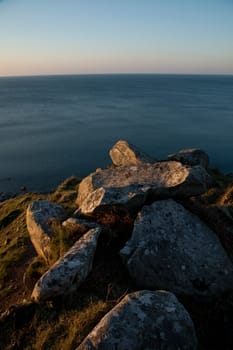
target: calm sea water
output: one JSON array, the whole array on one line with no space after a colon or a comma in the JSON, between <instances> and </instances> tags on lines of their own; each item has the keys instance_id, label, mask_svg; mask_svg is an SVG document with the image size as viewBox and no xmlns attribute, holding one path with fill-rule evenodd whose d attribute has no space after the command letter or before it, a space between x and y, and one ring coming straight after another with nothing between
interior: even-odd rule
<instances>
[{"instance_id":1,"label":"calm sea water","mask_svg":"<svg viewBox=\"0 0 233 350\"><path fill-rule=\"evenodd\" d=\"M219 167L226 172L233 172L233 76L139 75L86 75L81 76L64 76L0 78L0 191L16 191L24 184L29 190L49 191L65 178L71 175L82 177L99 167L104 167L111 162L107 152L118 139L125 139L138 146L148 153L158 158L162 158L169 154L182 148L196 147L205 149L210 156L212 166Z\"/></svg>"}]
</instances>

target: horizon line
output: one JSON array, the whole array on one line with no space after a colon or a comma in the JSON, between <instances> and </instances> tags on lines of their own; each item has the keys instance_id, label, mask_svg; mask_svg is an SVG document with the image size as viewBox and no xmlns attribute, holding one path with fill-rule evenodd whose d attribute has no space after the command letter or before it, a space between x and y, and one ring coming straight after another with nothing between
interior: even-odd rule
<instances>
[{"instance_id":1,"label":"horizon line","mask_svg":"<svg viewBox=\"0 0 233 350\"><path fill-rule=\"evenodd\" d=\"M117 72L119 73L113 72L107 72L105 73L55 73L49 74L45 73L31 74L16 74L0 75L0 78L16 78L37 77L47 77L68 76L101 76L120 75L170 75L179 76L177 75L188 76L233 76L233 73L175 73L159 72L161 73L151 72Z\"/></svg>"}]
</instances>

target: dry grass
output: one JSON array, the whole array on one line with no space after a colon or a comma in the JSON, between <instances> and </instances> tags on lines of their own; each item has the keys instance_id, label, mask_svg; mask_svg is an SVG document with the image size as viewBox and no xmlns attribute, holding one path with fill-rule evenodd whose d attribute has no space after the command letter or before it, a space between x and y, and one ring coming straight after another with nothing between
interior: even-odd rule
<instances>
[{"instance_id":1,"label":"dry grass","mask_svg":"<svg viewBox=\"0 0 233 350\"><path fill-rule=\"evenodd\" d=\"M70 310L62 312L60 316L54 321L47 321L46 323L42 323L36 331L35 337L35 341L33 349L38 350L45 350L49 349L54 350L60 349L67 350L71 350L76 348L106 313L113 307L114 303L109 301L103 301L99 300L94 302L90 299L87 306L81 310ZM30 349L31 345L27 348Z\"/></svg>"}]
</instances>

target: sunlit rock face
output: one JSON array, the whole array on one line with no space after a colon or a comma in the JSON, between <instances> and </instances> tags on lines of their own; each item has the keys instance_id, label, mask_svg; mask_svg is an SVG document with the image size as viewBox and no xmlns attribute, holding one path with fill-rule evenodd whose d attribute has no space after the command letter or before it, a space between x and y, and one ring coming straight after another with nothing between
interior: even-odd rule
<instances>
[{"instance_id":1,"label":"sunlit rock face","mask_svg":"<svg viewBox=\"0 0 233 350\"><path fill-rule=\"evenodd\" d=\"M168 154L168 159L171 160L175 160L180 162L183 164L187 164L192 166L197 165L204 166L202 167L207 168L209 164L209 158L207 154L204 150L198 149L192 148L194 149L185 149L181 150L176 153L169 155Z\"/></svg>"},{"instance_id":2,"label":"sunlit rock face","mask_svg":"<svg viewBox=\"0 0 233 350\"><path fill-rule=\"evenodd\" d=\"M138 165L144 163L154 163L156 160L148 155L146 154L137 147L131 144L124 140L119 140L112 148L109 153L110 156L114 165L118 166L125 165Z\"/></svg>"},{"instance_id":3,"label":"sunlit rock face","mask_svg":"<svg viewBox=\"0 0 233 350\"><path fill-rule=\"evenodd\" d=\"M38 255L42 257L47 262L49 258L51 251L51 239L53 234L50 223L52 218L60 221L64 220L65 216L65 212L63 208L56 204L46 200L39 200L30 204L27 209L26 216L27 227L31 240Z\"/></svg>"},{"instance_id":4,"label":"sunlit rock face","mask_svg":"<svg viewBox=\"0 0 233 350\"><path fill-rule=\"evenodd\" d=\"M77 349L78 350L101 350L105 349L124 350L145 350L164 349L175 350L179 349L188 350L194 350L198 347L193 323L188 313L172 293L161 291L140 291L128 295L103 318Z\"/></svg>"},{"instance_id":5,"label":"sunlit rock face","mask_svg":"<svg viewBox=\"0 0 233 350\"><path fill-rule=\"evenodd\" d=\"M35 286L31 297L33 301L40 302L50 300L56 297L69 294L77 290L78 288L84 281L92 269L93 261L99 236L101 231L100 228L90 230L75 243L68 252L53 265L38 281Z\"/></svg>"},{"instance_id":6,"label":"sunlit rock face","mask_svg":"<svg viewBox=\"0 0 233 350\"><path fill-rule=\"evenodd\" d=\"M173 200L163 200L156 202L149 206L144 206L136 219L132 236L120 253L123 260L131 277L140 288L165 289L171 291L177 294L183 294L195 296L211 297L217 296L229 289L233 288L233 266L216 235L197 217L189 212Z\"/></svg>"},{"instance_id":7,"label":"sunlit rock face","mask_svg":"<svg viewBox=\"0 0 233 350\"><path fill-rule=\"evenodd\" d=\"M175 161L168 161L164 162L159 162L151 164L147 163L131 166L120 166L97 171L84 178L80 184L77 201L79 208L82 213L93 213L98 206L111 205L115 205L119 204L133 206L141 206L149 196L152 201L161 198L165 198L177 196L182 196L186 197L200 194L205 192L211 181L210 177L204 168L200 166L190 167Z\"/></svg>"}]
</instances>

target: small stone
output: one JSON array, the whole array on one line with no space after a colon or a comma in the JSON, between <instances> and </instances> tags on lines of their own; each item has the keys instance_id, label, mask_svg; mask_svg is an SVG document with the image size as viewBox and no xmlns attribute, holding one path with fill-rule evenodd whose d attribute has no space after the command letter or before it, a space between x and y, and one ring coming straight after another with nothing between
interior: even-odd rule
<instances>
[{"instance_id":1,"label":"small stone","mask_svg":"<svg viewBox=\"0 0 233 350\"><path fill-rule=\"evenodd\" d=\"M80 232L84 233L88 231L90 229L99 227L99 226L96 222L83 219L79 218L71 217L62 223L62 226L71 230L75 232Z\"/></svg>"}]
</instances>

